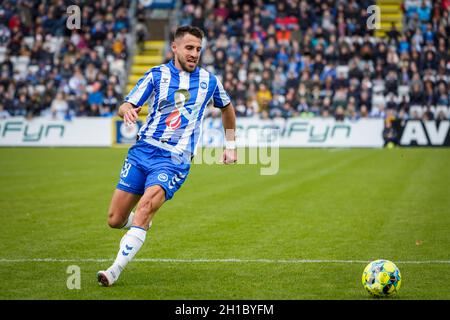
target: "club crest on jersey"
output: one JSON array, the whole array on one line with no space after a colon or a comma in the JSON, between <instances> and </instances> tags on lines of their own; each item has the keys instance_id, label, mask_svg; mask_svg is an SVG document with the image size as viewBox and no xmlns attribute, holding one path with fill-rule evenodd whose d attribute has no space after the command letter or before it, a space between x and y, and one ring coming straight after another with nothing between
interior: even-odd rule
<instances>
[{"instance_id":1,"label":"club crest on jersey","mask_svg":"<svg viewBox=\"0 0 450 320\"><path fill-rule=\"evenodd\" d=\"M203 80L200 84L200 86L202 89L206 89L207 87L207 83L204 81Z\"/></svg>"}]
</instances>

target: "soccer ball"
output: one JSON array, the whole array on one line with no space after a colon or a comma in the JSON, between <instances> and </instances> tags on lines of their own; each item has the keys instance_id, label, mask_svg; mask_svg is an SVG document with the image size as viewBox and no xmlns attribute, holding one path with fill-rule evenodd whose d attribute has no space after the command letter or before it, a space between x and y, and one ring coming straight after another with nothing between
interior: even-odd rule
<instances>
[{"instance_id":1,"label":"soccer ball","mask_svg":"<svg viewBox=\"0 0 450 320\"><path fill-rule=\"evenodd\" d=\"M365 289L372 295L378 297L384 297L391 296L398 292L401 285L401 276L400 271L394 263L388 260L379 259L369 263L364 270L362 277L362 283Z\"/></svg>"}]
</instances>

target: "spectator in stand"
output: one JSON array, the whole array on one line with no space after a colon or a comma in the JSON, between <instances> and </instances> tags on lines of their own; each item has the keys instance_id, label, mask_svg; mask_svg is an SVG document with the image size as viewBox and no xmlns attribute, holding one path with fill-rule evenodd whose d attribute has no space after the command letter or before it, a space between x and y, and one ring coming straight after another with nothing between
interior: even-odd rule
<instances>
[{"instance_id":1,"label":"spectator in stand","mask_svg":"<svg viewBox=\"0 0 450 320\"><path fill-rule=\"evenodd\" d=\"M293 116L294 112L294 111L291 105L287 100L283 105L281 112L281 117L285 119L291 118Z\"/></svg>"},{"instance_id":2,"label":"spectator in stand","mask_svg":"<svg viewBox=\"0 0 450 320\"><path fill-rule=\"evenodd\" d=\"M435 120L434 119L434 114L431 110L430 105L427 105L425 110L422 115L422 120L427 121Z\"/></svg>"},{"instance_id":3,"label":"spectator in stand","mask_svg":"<svg viewBox=\"0 0 450 320\"><path fill-rule=\"evenodd\" d=\"M418 16L421 23L422 21L422 23L430 21L431 15L431 8L427 3L425 0L423 0L421 5L417 10Z\"/></svg>"},{"instance_id":4,"label":"spectator in stand","mask_svg":"<svg viewBox=\"0 0 450 320\"><path fill-rule=\"evenodd\" d=\"M419 83L415 82L412 86L410 93L409 92L410 99L409 101L411 105L421 105L425 103L425 98L422 89L419 84Z\"/></svg>"},{"instance_id":5,"label":"spectator in stand","mask_svg":"<svg viewBox=\"0 0 450 320\"><path fill-rule=\"evenodd\" d=\"M3 120L8 118L11 117L11 116L7 110L5 110L4 106L1 102L0 104L0 120Z\"/></svg>"},{"instance_id":6,"label":"spectator in stand","mask_svg":"<svg viewBox=\"0 0 450 320\"><path fill-rule=\"evenodd\" d=\"M450 91L448 90L448 86L444 81L440 81L438 85L438 89L436 97L436 105L450 106Z\"/></svg>"},{"instance_id":7,"label":"spectator in stand","mask_svg":"<svg viewBox=\"0 0 450 320\"><path fill-rule=\"evenodd\" d=\"M52 116L57 119L64 119L69 109L69 107L63 92L58 92L52 102L50 107Z\"/></svg>"},{"instance_id":8,"label":"spectator in stand","mask_svg":"<svg viewBox=\"0 0 450 320\"><path fill-rule=\"evenodd\" d=\"M339 105L335 110L334 117L336 121L344 121L345 117L345 113L344 108L342 105Z\"/></svg>"},{"instance_id":9,"label":"spectator in stand","mask_svg":"<svg viewBox=\"0 0 450 320\"><path fill-rule=\"evenodd\" d=\"M114 92L113 88L110 86L109 86L106 91L106 95L103 98L102 104L104 108L109 108L109 110L114 110L117 106L120 101L118 99Z\"/></svg>"},{"instance_id":10,"label":"spectator in stand","mask_svg":"<svg viewBox=\"0 0 450 320\"><path fill-rule=\"evenodd\" d=\"M399 41L399 37L400 39L401 34L397 29L397 28L394 22L392 22L391 24L391 28L387 33L387 37L388 35L389 42L394 42L397 44Z\"/></svg>"},{"instance_id":11,"label":"spectator in stand","mask_svg":"<svg viewBox=\"0 0 450 320\"><path fill-rule=\"evenodd\" d=\"M268 112L269 110L269 102L270 102L272 98L272 94L265 84L261 83L259 86L256 96L257 96L257 100L259 107L259 112L264 112L262 111Z\"/></svg>"},{"instance_id":12,"label":"spectator in stand","mask_svg":"<svg viewBox=\"0 0 450 320\"><path fill-rule=\"evenodd\" d=\"M269 103L269 116L270 118L274 118L281 117L282 115L282 108L284 100L282 96L279 94L275 94L272 99Z\"/></svg>"}]
</instances>

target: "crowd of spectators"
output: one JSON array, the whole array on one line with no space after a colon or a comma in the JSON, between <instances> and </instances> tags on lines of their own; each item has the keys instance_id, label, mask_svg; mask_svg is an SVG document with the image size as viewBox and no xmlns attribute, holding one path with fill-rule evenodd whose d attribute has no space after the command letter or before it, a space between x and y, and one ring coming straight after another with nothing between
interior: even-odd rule
<instances>
[{"instance_id":1,"label":"crowd of spectators","mask_svg":"<svg viewBox=\"0 0 450 320\"><path fill-rule=\"evenodd\" d=\"M194 25L204 30L206 36L201 65L220 77L236 108L237 115L243 117L273 118L306 117L333 117L339 120L370 117L390 119L448 119L450 115L450 60L449 55L450 15L450 0L405 0L399 8L403 13L402 29L397 29L394 24L385 37L377 37L374 29L367 28L368 6L375 4L375 0L316 0L312 1L300 0L182 0L177 25ZM144 20L129 21L128 10L131 0L80 0L76 1L54 0L50 1L10 0L0 4L0 118L11 116L49 116L59 118L69 118L73 116L112 116L126 92L122 92L127 80L126 69L130 42L130 23L145 25ZM80 30L67 28L67 8L72 4L80 5L81 12ZM141 27L136 29L136 37L141 43L146 36ZM217 110L211 109L209 115L218 115Z\"/></svg>"},{"instance_id":2,"label":"crowd of spectators","mask_svg":"<svg viewBox=\"0 0 450 320\"><path fill-rule=\"evenodd\" d=\"M283 1L267 0L244 1L206 0L182 0L180 24L189 24L202 28L207 38L202 55L202 66L220 77L236 108L238 116L268 118L299 116L304 117L334 117L339 120L369 117L390 119L401 118L445 119L449 117L450 95L450 70L449 47L450 23L450 0L424 1L407 0L398 8L404 12L403 29L397 29L393 23L385 38L377 37L374 30L367 27L367 20L370 15L366 9L376 1L292 0Z\"/></svg>"},{"instance_id":3,"label":"crowd of spectators","mask_svg":"<svg viewBox=\"0 0 450 320\"><path fill-rule=\"evenodd\" d=\"M111 116L115 113L117 105L123 97L122 89L126 80L126 61L128 57L128 44L130 33L130 22L128 16L129 0L89 0L67 1L61 0L45 1L23 0L1 1L0 8L0 117L19 116L31 117L36 116L45 116L66 119L76 116ZM76 15L79 11L79 28L67 25L68 21L76 22ZM80 11L68 10L69 5L78 5Z\"/></svg>"}]
</instances>

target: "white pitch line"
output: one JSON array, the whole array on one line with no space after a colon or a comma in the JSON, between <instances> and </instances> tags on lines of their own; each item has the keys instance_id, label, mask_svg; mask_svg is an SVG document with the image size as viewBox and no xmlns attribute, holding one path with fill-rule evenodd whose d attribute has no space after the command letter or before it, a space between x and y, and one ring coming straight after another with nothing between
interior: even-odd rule
<instances>
[{"instance_id":1,"label":"white pitch line","mask_svg":"<svg viewBox=\"0 0 450 320\"><path fill-rule=\"evenodd\" d=\"M133 259L134 262L153 262L157 263L161 262L170 263L257 263L280 264L308 264L321 263L325 264L329 263L344 264L358 264L369 263L369 260L341 260L319 259L237 259L233 258L225 259L205 259L207 258L189 259L163 258L140 258L136 259ZM52 262L56 263L79 262L92 262L96 263L113 261L115 259L91 259L87 258L83 259L67 259L45 258L26 258L22 259L0 259L0 263L7 263ZM450 260L408 260L400 261L394 261L399 264L450 264Z\"/></svg>"}]
</instances>

